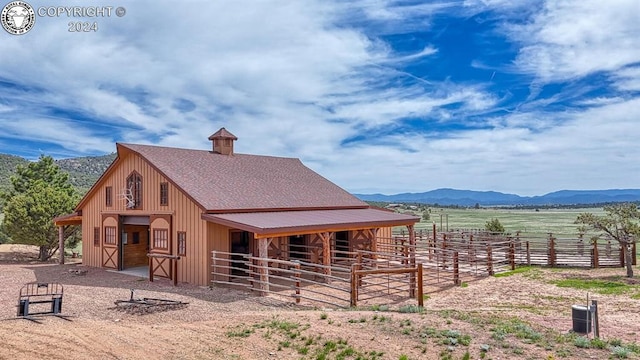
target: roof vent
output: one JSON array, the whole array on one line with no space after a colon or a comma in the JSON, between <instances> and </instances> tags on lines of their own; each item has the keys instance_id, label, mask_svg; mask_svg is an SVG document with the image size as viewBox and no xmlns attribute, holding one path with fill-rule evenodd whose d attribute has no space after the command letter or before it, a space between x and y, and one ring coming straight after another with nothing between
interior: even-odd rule
<instances>
[{"instance_id":1,"label":"roof vent","mask_svg":"<svg viewBox=\"0 0 640 360\"><path fill-rule=\"evenodd\" d=\"M233 143L237 138L223 127L215 133L211 135L208 139L212 141L213 145L213 152L224 155L233 155Z\"/></svg>"}]
</instances>

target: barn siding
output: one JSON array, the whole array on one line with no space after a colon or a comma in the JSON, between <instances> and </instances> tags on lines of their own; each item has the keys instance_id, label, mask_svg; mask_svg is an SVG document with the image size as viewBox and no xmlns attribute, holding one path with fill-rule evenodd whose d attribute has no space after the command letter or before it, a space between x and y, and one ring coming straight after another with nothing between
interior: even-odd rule
<instances>
[{"instance_id":1,"label":"barn siding","mask_svg":"<svg viewBox=\"0 0 640 360\"><path fill-rule=\"evenodd\" d=\"M82 209L82 234L83 242L82 253L83 263L88 266L101 267L104 231L101 218L103 214L136 215L140 216L161 215L171 215L172 220L170 236L172 254L177 254L177 231L186 231L186 254L178 262L178 281L207 286L209 277L210 252L207 240L207 222L201 219L202 209L138 155L125 152L112 170L104 177L86 200ZM126 187L126 179L134 169L142 176L142 209L126 209L126 201L120 197ZM167 206L160 206L160 182L168 182L169 201ZM106 186L111 186L113 190L112 206L107 208L105 198L105 190ZM95 227L100 227L101 238L99 246L94 246L93 232ZM153 232L151 231L149 241L153 242Z\"/></svg>"}]
</instances>

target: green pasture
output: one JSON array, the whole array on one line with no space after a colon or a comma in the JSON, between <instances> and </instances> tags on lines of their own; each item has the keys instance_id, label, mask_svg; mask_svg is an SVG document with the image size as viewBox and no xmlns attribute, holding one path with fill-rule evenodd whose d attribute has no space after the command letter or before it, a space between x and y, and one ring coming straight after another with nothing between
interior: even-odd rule
<instances>
[{"instance_id":1,"label":"green pasture","mask_svg":"<svg viewBox=\"0 0 640 360\"><path fill-rule=\"evenodd\" d=\"M415 227L419 229L432 229L434 222L438 231L461 229L483 229L486 222L496 217L505 228L507 232L514 233L518 231L524 233L549 234L547 233L572 235L577 234L577 225L573 223L579 213L588 212L600 215L604 214L603 208L561 209L519 209L500 209L496 208L466 209L454 209L430 207L430 220L423 220ZM422 213L416 213L416 215L422 216Z\"/></svg>"}]
</instances>

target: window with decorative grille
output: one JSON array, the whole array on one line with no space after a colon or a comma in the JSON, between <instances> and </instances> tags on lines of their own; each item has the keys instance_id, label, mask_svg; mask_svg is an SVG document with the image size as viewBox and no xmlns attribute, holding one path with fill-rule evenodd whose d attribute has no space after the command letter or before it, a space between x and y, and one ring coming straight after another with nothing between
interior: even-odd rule
<instances>
[{"instance_id":1,"label":"window with decorative grille","mask_svg":"<svg viewBox=\"0 0 640 360\"><path fill-rule=\"evenodd\" d=\"M105 229L104 244L115 245L116 243L116 227L108 226L106 226Z\"/></svg>"},{"instance_id":2,"label":"window with decorative grille","mask_svg":"<svg viewBox=\"0 0 640 360\"><path fill-rule=\"evenodd\" d=\"M168 184L167 182L163 182L161 183L160 184L160 205L163 206L167 206L169 201L168 190Z\"/></svg>"},{"instance_id":3,"label":"window with decorative grille","mask_svg":"<svg viewBox=\"0 0 640 360\"><path fill-rule=\"evenodd\" d=\"M108 186L106 187L105 188L105 203L106 207L111 207L112 205L112 186Z\"/></svg>"},{"instance_id":4,"label":"window with decorative grille","mask_svg":"<svg viewBox=\"0 0 640 360\"><path fill-rule=\"evenodd\" d=\"M128 203L127 208L132 209L140 209L142 206L142 179L141 175L134 171L135 172L131 173L127 179L127 189L130 193L130 198Z\"/></svg>"},{"instance_id":5,"label":"window with decorative grille","mask_svg":"<svg viewBox=\"0 0 640 360\"><path fill-rule=\"evenodd\" d=\"M177 242L178 248L178 255L181 256L186 256L186 232L177 232L177 238L178 244Z\"/></svg>"},{"instance_id":6,"label":"window with decorative grille","mask_svg":"<svg viewBox=\"0 0 640 360\"><path fill-rule=\"evenodd\" d=\"M154 229L153 234L153 248L156 249L163 249L167 250L169 245L168 240L168 229Z\"/></svg>"}]
</instances>

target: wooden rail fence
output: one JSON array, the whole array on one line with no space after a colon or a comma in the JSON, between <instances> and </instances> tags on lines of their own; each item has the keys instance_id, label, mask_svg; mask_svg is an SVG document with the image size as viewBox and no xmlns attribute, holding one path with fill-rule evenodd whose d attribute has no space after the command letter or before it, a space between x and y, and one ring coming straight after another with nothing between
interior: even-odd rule
<instances>
[{"instance_id":1,"label":"wooden rail fence","mask_svg":"<svg viewBox=\"0 0 640 360\"><path fill-rule=\"evenodd\" d=\"M555 267L587 267L624 266L624 257L619 245L609 239L585 240L582 236L572 237L550 234L546 236L489 234L481 231L454 231L441 233L417 232L415 244L410 244L408 236L403 235L377 239L376 245L355 251L332 244L330 249L331 259L330 265L323 264L321 253L322 249L313 246L297 245L287 253L282 251L277 258L260 258L249 254L212 251L212 284L217 285L234 286L264 295L293 298L297 304L303 300L343 307L355 306L359 303L374 304L403 301L414 297L420 306L424 295L501 272L515 269L517 265L537 265ZM636 260L634 248L634 266Z\"/></svg>"}]
</instances>

